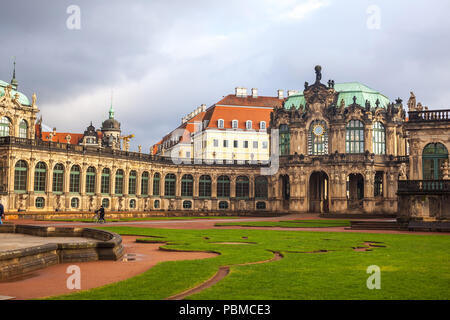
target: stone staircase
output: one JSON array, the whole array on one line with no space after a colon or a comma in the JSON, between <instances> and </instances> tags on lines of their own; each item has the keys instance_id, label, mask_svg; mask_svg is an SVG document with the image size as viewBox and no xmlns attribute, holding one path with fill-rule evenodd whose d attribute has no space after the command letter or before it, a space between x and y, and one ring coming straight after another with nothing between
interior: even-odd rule
<instances>
[{"instance_id":1,"label":"stone staircase","mask_svg":"<svg viewBox=\"0 0 450 320\"><path fill-rule=\"evenodd\" d=\"M400 223L394 220L389 220L387 221L351 221L351 226L350 228L354 230L398 230L408 230L408 224L406 223Z\"/></svg>"}]
</instances>

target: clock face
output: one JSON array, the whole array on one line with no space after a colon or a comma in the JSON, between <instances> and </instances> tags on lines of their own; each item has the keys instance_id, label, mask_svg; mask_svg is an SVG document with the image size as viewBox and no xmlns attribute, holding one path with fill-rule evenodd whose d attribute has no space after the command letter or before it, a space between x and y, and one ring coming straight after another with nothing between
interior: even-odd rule
<instances>
[{"instance_id":1,"label":"clock face","mask_svg":"<svg viewBox=\"0 0 450 320\"><path fill-rule=\"evenodd\" d=\"M313 133L317 136L322 136L324 134L325 130L323 126L321 125L316 125L313 129Z\"/></svg>"}]
</instances>

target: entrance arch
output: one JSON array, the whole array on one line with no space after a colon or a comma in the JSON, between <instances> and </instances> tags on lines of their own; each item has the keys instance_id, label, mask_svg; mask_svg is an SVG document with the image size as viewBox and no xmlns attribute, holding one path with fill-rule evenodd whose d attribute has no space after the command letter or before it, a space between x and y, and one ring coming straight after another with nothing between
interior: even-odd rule
<instances>
[{"instance_id":1,"label":"entrance arch","mask_svg":"<svg viewBox=\"0 0 450 320\"><path fill-rule=\"evenodd\" d=\"M353 173L347 176L347 189L348 209L363 209L364 189L364 178L361 174L357 173Z\"/></svg>"},{"instance_id":2,"label":"entrance arch","mask_svg":"<svg viewBox=\"0 0 450 320\"><path fill-rule=\"evenodd\" d=\"M319 213L325 213L329 212L329 181L328 176L325 172L321 171L319 172L313 172L310 177L309 184L309 211Z\"/></svg>"}]
</instances>

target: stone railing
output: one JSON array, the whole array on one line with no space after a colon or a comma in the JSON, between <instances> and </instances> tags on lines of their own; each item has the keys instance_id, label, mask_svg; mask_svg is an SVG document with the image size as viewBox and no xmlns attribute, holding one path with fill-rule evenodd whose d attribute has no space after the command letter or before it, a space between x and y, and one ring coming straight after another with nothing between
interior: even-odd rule
<instances>
[{"instance_id":1,"label":"stone railing","mask_svg":"<svg viewBox=\"0 0 450 320\"><path fill-rule=\"evenodd\" d=\"M450 109L445 109L447 110L434 110L414 111L410 111L409 114L409 122L418 122L439 121L450 121Z\"/></svg>"},{"instance_id":2,"label":"stone railing","mask_svg":"<svg viewBox=\"0 0 450 320\"><path fill-rule=\"evenodd\" d=\"M308 163L312 162L316 159L320 159L324 163L348 163L369 162L377 163L390 162L405 163L409 163L409 156L378 155L372 153L366 152L359 154L336 153L321 155L292 155L284 156L280 157L280 163Z\"/></svg>"},{"instance_id":3,"label":"stone railing","mask_svg":"<svg viewBox=\"0 0 450 320\"><path fill-rule=\"evenodd\" d=\"M70 152L79 154L115 158L122 158L122 159L156 163L164 164L183 165L193 165L202 164L218 166L267 166L269 161L237 160L226 160L216 159L212 160L192 159L165 157L141 153L105 148L89 146L75 145L63 143L44 141L37 139L28 139L9 136L7 137L0 137L0 146L10 146L23 148L57 152Z\"/></svg>"},{"instance_id":4,"label":"stone railing","mask_svg":"<svg viewBox=\"0 0 450 320\"><path fill-rule=\"evenodd\" d=\"M450 193L450 180L405 180L398 182L398 187L397 194L435 194Z\"/></svg>"}]
</instances>

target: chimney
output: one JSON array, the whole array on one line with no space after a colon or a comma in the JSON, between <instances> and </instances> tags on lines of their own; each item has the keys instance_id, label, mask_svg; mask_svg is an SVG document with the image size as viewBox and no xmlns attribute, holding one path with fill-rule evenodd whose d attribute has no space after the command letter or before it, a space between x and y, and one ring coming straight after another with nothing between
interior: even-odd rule
<instances>
[{"instance_id":1,"label":"chimney","mask_svg":"<svg viewBox=\"0 0 450 320\"><path fill-rule=\"evenodd\" d=\"M287 95L288 93L288 97L290 97L290 96L298 94L300 92L297 90L288 90Z\"/></svg>"},{"instance_id":2,"label":"chimney","mask_svg":"<svg viewBox=\"0 0 450 320\"><path fill-rule=\"evenodd\" d=\"M258 89L256 88L252 88L252 96L253 98L257 98L258 96Z\"/></svg>"},{"instance_id":3,"label":"chimney","mask_svg":"<svg viewBox=\"0 0 450 320\"><path fill-rule=\"evenodd\" d=\"M201 107L201 112L205 112L206 110L206 104L202 104Z\"/></svg>"},{"instance_id":4,"label":"chimney","mask_svg":"<svg viewBox=\"0 0 450 320\"><path fill-rule=\"evenodd\" d=\"M238 97L247 97L247 88L240 87L236 87L235 90L235 95Z\"/></svg>"},{"instance_id":5,"label":"chimney","mask_svg":"<svg viewBox=\"0 0 450 320\"><path fill-rule=\"evenodd\" d=\"M278 99L284 99L284 90L278 90L277 93L278 95Z\"/></svg>"}]
</instances>

